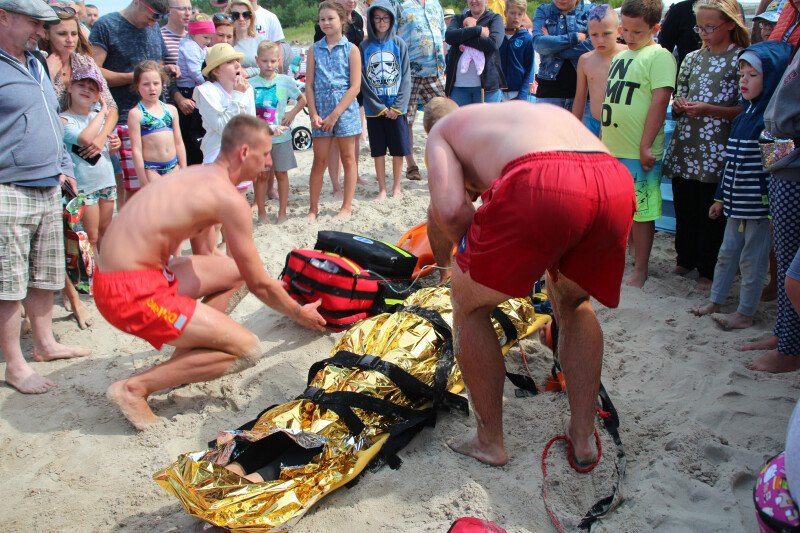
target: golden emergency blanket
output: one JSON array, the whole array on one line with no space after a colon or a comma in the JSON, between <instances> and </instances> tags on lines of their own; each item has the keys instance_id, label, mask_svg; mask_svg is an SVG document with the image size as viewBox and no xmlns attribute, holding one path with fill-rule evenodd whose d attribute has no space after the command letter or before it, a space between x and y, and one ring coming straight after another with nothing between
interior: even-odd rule
<instances>
[{"instance_id":1,"label":"golden emergency blanket","mask_svg":"<svg viewBox=\"0 0 800 533\"><path fill-rule=\"evenodd\" d=\"M289 527L319 500L356 477L377 454L389 436L389 429L397 419L358 409L353 409L366 428L355 436L336 413L307 399L298 399L272 408L261 415L249 431L234 430L220 433L213 449L181 455L174 464L154 476L155 481L178 499L188 513L217 526L241 532L279 530ZM427 320L412 312L402 311L393 314L386 313L361 321L343 335L331 352L348 351L359 355L370 354L395 364L431 387L445 339ZM276 480L253 484L225 468L238 446L276 435L281 433L303 448L321 448L321 452L308 463L295 467L282 467ZM417 410L431 407L431 402L413 402L388 378L377 371L328 365L319 370L308 385L330 392L351 391L387 400L394 404ZM511 320L518 339L529 335L547 322L550 317L536 314L528 299L512 299L498 307ZM449 288L426 288L414 293L405 302L406 308L413 306L437 311L448 325L453 325ZM464 388L457 365L453 365L447 383L447 390L456 394ZM502 326L493 319L494 327L504 354L517 340L508 340Z\"/></svg>"}]
</instances>

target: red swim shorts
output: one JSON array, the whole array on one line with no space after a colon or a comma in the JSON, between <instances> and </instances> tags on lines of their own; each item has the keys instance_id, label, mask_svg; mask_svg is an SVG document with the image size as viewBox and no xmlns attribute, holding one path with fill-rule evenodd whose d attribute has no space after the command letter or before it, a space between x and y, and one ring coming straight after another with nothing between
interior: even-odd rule
<instances>
[{"instance_id":1,"label":"red swim shorts","mask_svg":"<svg viewBox=\"0 0 800 533\"><path fill-rule=\"evenodd\" d=\"M168 269L161 271L153 270L106 272L96 271L93 278L93 291L97 309L106 320L118 329L146 340L157 349L179 337L191 319L196 307L196 300L178 294L178 281Z\"/></svg>"},{"instance_id":2,"label":"red swim shorts","mask_svg":"<svg viewBox=\"0 0 800 533\"><path fill-rule=\"evenodd\" d=\"M548 270L554 273L560 273L575 282L605 306L616 307L619 303L627 239L636 205L635 193L631 176L625 167L609 154L592 152L537 152L524 155L508 163L500 176L482 196L483 203L474 216L471 226L459 245L456 260L459 267L478 283L514 297L523 297L529 294L535 282Z\"/></svg>"}]
</instances>

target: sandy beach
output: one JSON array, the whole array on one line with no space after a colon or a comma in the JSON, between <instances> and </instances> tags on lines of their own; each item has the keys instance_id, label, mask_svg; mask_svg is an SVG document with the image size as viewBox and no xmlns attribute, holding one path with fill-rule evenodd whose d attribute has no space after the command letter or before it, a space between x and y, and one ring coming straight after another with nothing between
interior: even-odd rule
<instances>
[{"instance_id":1,"label":"sandy beach","mask_svg":"<svg viewBox=\"0 0 800 533\"><path fill-rule=\"evenodd\" d=\"M82 332L57 298L53 328L61 341L91 346L91 358L32 364L36 371L56 381L59 387L42 396L24 396L8 386L0 387L0 446L4 451L0 471L5 487L0 523L5 531L202 531L205 525L185 514L177 501L152 482L152 474L172 463L180 453L204 449L219 430L238 427L268 406L291 399L304 390L307 368L327 355L340 333L317 334L301 328L248 295L231 315L259 336L264 355L254 368L208 383L191 385L154 395L150 403L157 415L167 418L167 425L138 434L104 396L107 385L166 358L172 348L154 351L148 344L114 329L99 316L89 298L95 325ZM671 274L674 253L670 234L656 234L650 276L643 290L624 287L619 309L597 308L605 339L603 381L620 414L622 439L628 457L622 504L601 521L594 531L752 531L756 528L751 496L753 481L764 461L783 449L787 423L800 389L796 375L754 374L742 365L757 354L735 351L738 344L770 333L776 304L761 305L753 329L723 333L709 317L695 318L686 309L706 301L708 295L694 290L694 280ZM402 468L365 474L354 488L338 490L312 509L293 529L299 533L326 531L446 531L453 519L467 514L493 520L511 532L555 531L542 502L541 451L549 439L562 430L567 396L553 393L518 399L507 381L504 398L507 447L512 458L505 467L492 468L450 452L445 443L449 438L473 431L475 420L456 414L443 414L435 428L426 428L401 452ZM290 173L289 221L281 225L256 225L253 237L269 274L277 277L291 248L313 247L318 229L351 231L391 242L425 217L428 200L427 183L403 180L404 197L378 202L373 162L363 146L359 169L367 184L358 186L352 219L343 222L331 220L341 203L332 196L327 178L318 222L306 222L311 151L297 153L299 168ZM552 505L564 517L576 519L610 490L615 452L613 445L606 441L603 459L595 473L581 476L568 469L563 445L554 446L549 457ZM532 337L522 343L535 379L541 384L550 371L551 353ZM521 369L519 350L513 349L507 358L509 369ZM415 150L421 163L425 137L418 136ZM267 207L272 221L277 214L277 200ZM21 343L26 354L32 351L29 335ZM735 309L734 297L724 311Z\"/></svg>"}]
</instances>

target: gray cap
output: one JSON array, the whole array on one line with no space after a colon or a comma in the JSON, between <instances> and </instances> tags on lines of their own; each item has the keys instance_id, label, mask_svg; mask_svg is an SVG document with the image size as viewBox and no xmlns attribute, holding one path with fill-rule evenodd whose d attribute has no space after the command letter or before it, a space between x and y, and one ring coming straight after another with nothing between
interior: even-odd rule
<instances>
[{"instance_id":1,"label":"gray cap","mask_svg":"<svg viewBox=\"0 0 800 533\"><path fill-rule=\"evenodd\" d=\"M29 16L35 19L41 20L46 22L51 21L58 21L59 18L53 9L43 0L0 0L0 8L8 12L13 12Z\"/></svg>"}]
</instances>

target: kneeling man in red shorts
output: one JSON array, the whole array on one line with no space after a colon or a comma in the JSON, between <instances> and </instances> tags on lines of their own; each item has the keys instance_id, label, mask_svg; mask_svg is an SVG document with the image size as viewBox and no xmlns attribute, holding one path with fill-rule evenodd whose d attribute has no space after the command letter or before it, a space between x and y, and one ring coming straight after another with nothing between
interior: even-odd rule
<instances>
[{"instance_id":1,"label":"kneeling man in red shorts","mask_svg":"<svg viewBox=\"0 0 800 533\"><path fill-rule=\"evenodd\" d=\"M502 465L509 459L503 443L502 402L504 363L490 320L491 311L503 300L529 295L535 282L548 271L548 287L559 328L559 355L568 388L571 417L567 429L577 464L591 463L598 456L593 444L595 406L599 387L603 347L602 333L589 299L591 295L608 308L618 306L627 239L636 205L633 180L629 172L610 155L604 145L567 111L552 105L515 102L458 107L450 99L436 98L427 106L423 125L429 133L426 149L430 195L428 234L438 265L449 266L452 247L458 245L451 277L457 359L477 415L477 435L450 447L490 465ZM472 203L480 196L483 204L476 210Z\"/></svg>"},{"instance_id":2,"label":"kneeling man in red shorts","mask_svg":"<svg viewBox=\"0 0 800 533\"><path fill-rule=\"evenodd\" d=\"M108 390L109 397L136 428L141 430L159 420L149 408L147 398L152 392L184 384L208 380L255 362L258 356L258 338L224 313L232 294L245 283L252 293L267 305L290 317L303 326L322 331L325 322L316 310L320 302L302 306L290 298L280 283L267 275L252 239L251 211L246 199L236 190L236 184L252 179L270 163L271 137L267 124L255 117L240 115L230 120L222 134L220 155L213 165L193 166L151 183L128 201L106 230L93 285L96 306L103 317L119 329L148 341L158 350L165 343L177 348L169 360L134 376L114 383ZM213 241L216 224L222 224L231 258L212 248L211 254L171 258L172 252L186 239L201 242Z\"/></svg>"}]
</instances>

